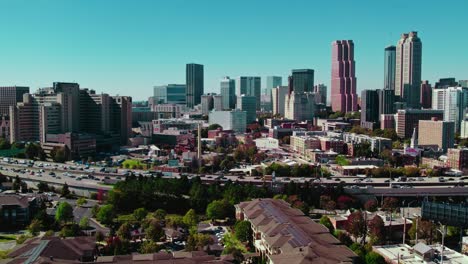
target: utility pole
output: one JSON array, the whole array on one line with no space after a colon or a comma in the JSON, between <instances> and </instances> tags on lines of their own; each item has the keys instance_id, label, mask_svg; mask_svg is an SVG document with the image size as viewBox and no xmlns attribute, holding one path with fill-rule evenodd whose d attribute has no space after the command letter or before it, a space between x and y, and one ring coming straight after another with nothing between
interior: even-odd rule
<instances>
[{"instance_id":1,"label":"utility pole","mask_svg":"<svg viewBox=\"0 0 468 264\"><path fill-rule=\"evenodd\" d=\"M441 225L441 229L437 229L437 231L439 231L442 235L442 243L441 256L441 260L440 264L443 264L444 262L444 241L446 233L446 225Z\"/></svg>"}]
</instances>

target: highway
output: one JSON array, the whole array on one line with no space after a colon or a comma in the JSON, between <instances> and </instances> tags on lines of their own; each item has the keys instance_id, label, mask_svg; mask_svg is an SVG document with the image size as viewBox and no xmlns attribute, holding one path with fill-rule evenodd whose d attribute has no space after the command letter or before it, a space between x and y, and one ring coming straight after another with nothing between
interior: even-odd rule
<instances>
[{"instance_id":1,"label":"highway","mask_svg":"<svg viewBox=\"0 0 468 264\"><path fill-rule=\"evenodd\" d=\"M259 177L254 177L227 175L222 176L218 175L204 175L186 174L190 178L199 176L204 183L210 184L218 181L222 183L229 180L247 184L263 185L265 184L270 185L274 184L278 186L294 181L299 184L303 184L307 181L314 184L325 185L336 185L343 183L348 193L357 194L388 195L388 194L403 195L433 194L448 195L452 193L455 195L468 195L468 188L459 186L468 186L468 180L460 180L456 177L445 177L442 183L438 177L429 178L425 177L417 178L409 178L407 182L391 181L386 178L364 178L345 176L334 176L328 179L315 179L300 177L296 178L288 177L277 177L274 183L270 181L265 181ZM83 165L79 166L75 165L54 163L52 162L35 162L34 165L27 165L29 161L23 160L15 160L23 164L10 163L0 160L0 172L5 175L12 177L18 176L27 182L31 183L35 186L38 182L42 182L56 186L60 186L67 183L71 189L76 191L95 192L99 190L107 191L112 189L112 185L106 185L104 181L116 181L124 179L124 170L119 170L118 173L110 173L98 172L102 168L92 166L86 169ZM164 178L178 178L181 174L175 173L170 176L164 176ZM135 173L140 173L144 175L145 171L137 170L131 170ZM86 176L91 175L92 180Z\"/></svg>"}]
</instances>

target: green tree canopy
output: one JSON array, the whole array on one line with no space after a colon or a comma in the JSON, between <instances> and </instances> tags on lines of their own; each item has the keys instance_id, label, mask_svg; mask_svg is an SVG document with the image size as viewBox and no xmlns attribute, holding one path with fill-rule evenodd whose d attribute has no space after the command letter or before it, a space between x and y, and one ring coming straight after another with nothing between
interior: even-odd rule
<instances>
[{"instance_id":1,"label":"green tree canopy","mask_svg":"<svg viewBox=\"0 0 468 264\"><path fill-rule=\"evenodd\" d=\"M184 224L188 226L189 227L197 226L198 222L198 217L194 209L191 209L184 215L183 220Z\"/></svg>"},{"instance_id":2,"label":"green tree canopy","mask_svg":"<svg viewBox=\"0 0 468 264\"><path fill-rule=\"evenodd\" d=\"M142 208L139 208L134 210L133 215L138 222L139 220L139 222L146 218L146 217L148 213L146 209Z\"/></svg>"},{"instance_id":3,"label":"green tree canopy","mask_svg":"<svg viewBox=\"0 0 468 264\"><path fill-rule=\"evenodd\" d=\"M235 233L236 238L243 242L245 242L249 241L252 237L252 231L250 222L246 221L238 221L235 225L234 227Z\"/></svg>"},{"instance_id":4,"label":"green tree canopy","mask_svg":"<svg viewBox=\"0 0 468 264\"><path fill-rule=\"evenodd\" d=\"M55 216L56 221L61 222L65 222L73 220L73 209L71 205L66 202L60 202L60 203L57 208Z\"/></svg>"},{"instance_id":5,"label":"green tree canopy","mask_svg":"<svg viewBox=\"0 0 468 264\"><path fill-rule=\"evenodd\" d=\"M107 225L111 223L113 219L115 214L114 209L112 205L103 205L99 210L97 214L97 219L102 223Z\"/></svg>"}]
</instances>

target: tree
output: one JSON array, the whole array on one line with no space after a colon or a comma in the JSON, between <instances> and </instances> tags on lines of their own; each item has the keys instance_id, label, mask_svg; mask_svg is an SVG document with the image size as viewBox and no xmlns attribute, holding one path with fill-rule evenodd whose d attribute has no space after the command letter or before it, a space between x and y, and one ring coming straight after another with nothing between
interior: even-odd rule
<instances>
[{"instance_id":1,"label":"tree","mask_svg":"<svg viewBox=\"0 0 468 264\"><path fill-rule=\"evenodd\" d=\"M95 204L92 208L91 210L91 214L93 218L97 217L97 215L99 211L100 208L99 205Z\"/></svg>"},{"instance_id":2,"label":"tree","mask_svg":"<svg viewBox=\"0 0 468 264\"><path fill-rule=\"evenodd\" d=\"M376 200L372 199L371 199L367 201L366 202L364 205L365 210L370 211L368 212L373 212L377 211L378 204Z\"/></svg>"},{"instance_id":3,"label":"tree","mask_svg":"<svg viewBox=\"0 0 468 264\"><path fill-rule=\"evenodd\" d=\"M191 209L184 215L183 220L184 224L188 226L189 227L197 226L198 224L198 217L194 209Z\"/></svg>"},{"instance_id":4,"label":"tree","mask_svg":"<svg viewBox=\"0 0 468 264\"><path fill-rule=\"evenodd\" d=\"M21 193L27 193L28 191L28 185L25 183L27 182L21 181L21 185L20 183L21 189Z\"/></svg>"},{"instance_id":5,"label":"tree","mask_svg":"<svg viewBox=\"0 0 468 264\"><path fill-rule=\"evenodd\" d=\"M157 243L158 242L150 241L144 241L141 245L139 251L142 254L147 254L154 253L158 252L161 248Z\"/></svg>"},{"instance_id":6,"label":"tree","mask_svg":"<svg viewBox=\"0 0 468 264\"><path fill-rule=\"evenodd\" d=\"M37 236L41 228L42 224L39 220L35 219L33 219L29 225L27 229L31 234L33 236Z\"/></svg>"},{"instance_id":7,"label":"tree","mask_svg":"<svg viewBox=\"0 0 468 264\"><path fill-rule=\"evenodd\" d=\"M222 126L218 124L214 123L216 124L212 124L208 126L208 130L215 130L219 128L223 129L222 128Z\"/></svg>"},{"instance_id":8,"label":"tree","mask_svg":"<svg viewBox=\"0 0 468 264\"><path fill-rule=\"evenodd\" d=\"M190 234L187 240L186 247L186 251L192 251L203 250L204 246L210 245L214 243L213 238L208 234L196 233L192 233L194 234Z\"/></svg>"},{"instance_id":9,"label":"tree","mask_svg":"<svg viewBox=\"0 0 468 264\"><path fill-rule=\"evenodd\" d=\"M206 211L207 217L213 220L216 219L223 219L229 216L230 210L231 205L226 201L224 200L216 200L208 204Z\"/></svg>"},{"instance_id":10,"label":"tree","mask_svg":"<svg viewBox=\"0 0 468 264\"><path fill-rule=\"evenodd\" d=\"M112 205L103 205L99 210L97 214L97 220L104 224L111 224L114 217L114 209Z\"/></svg>"},{"instance_id":11,"label":"tree","mask_svg":"<svg viewBox=\"0 0 468 264\"><path fill-rule=\"evenodd\" d=\"M138 222L139 220L139 222L146 218L146 217L148 213L146 209L142 208L139 208L134 210L133 215Z\"/></svg>"},{"instance_id":12,"label":"tree","mask_svg":"<svg viewBox=\"0 0 468 264\"><path fill-rule=\"evenodd\" d=\"M382 256L375 252L370 252L365 256L365 260L366 264L386 264L386 262L384 258Z\"/></svg>"},{"instance_id":13,"label":"tree","mask_svg":"<svg viewBox=\"0 0 468 264\"><path fill-rule=\"evenodd\" d=\"M408 232L409 235L412 240L416 239L416 231L419 233L418 234L418 240L422 239L431 240L427 242L432 244L432 240L433 234L437 232L435 229L436 229L435 225L432 222L423 220L419 217L418 218L414 220L412 225ZM417 231L416 229L416 225L417 227ZM417 220L417 224L416 223Z\"/></svg>"},{"instance_id":14,"label":"tree","mask_svg":"<svg viewBox=\"0 0 468 264\"><path fill-rule=\"evenodd\" d=\"M171 216L166 216L166 226L171 228L175 228L184 226L184 224L183 217L178 215L173 215Z\"/></svg>"},{"instance_id":15,"label":"tree","mask_svg":"<svg viewBox=\"0 0 468 264\"><path fill-rule=\"evenodd\" d=\"M153 214L154 218L158 220L159 221L163 221L165 218L167 214L165 210L161 209L157 209Z\"/></svg>"},{"instance_id":16,"label":"tree","mask_svg":"<svg viewBox=\"0 0 468 264\"><path fill-rule=\"evenodd\" d=\"M67 197L71 194L70 193L69 187L67 183L64 183L64 184L61 190L61 196L63 197Z\"/></svg>"},{"instance_id":17,"label":"tree","mask_svg":"<svg viewBox=\"0 0 468 264\"><path fill-rule=\"evenodd\" d=\"M245 221L239 221L235 224L234 228L235 232L235 237L241 241L244 242L246 242L250 240L252 236L252 231L250 222L243 220Z\"/></svg>"},{"instance_id":18,"label":"tree","mask_svg":"<svg viewBox=\"0 0 468 264\"><path fill-rule=\"evenodd\" d=\"M347 219L347 223L345 227L346 231L353 236L354 236L356 242L359 237L363 237L362 241L360 242L365 241L365 236L367 232L367 225L362 212L360 211L355 211L349 215Z\"/></svg>"},{"instance_id":19,"label":"tree","mask_svg":"<svg viewBox=\"0 0 468 264\"><path fill-rule=\"evenodd\" d=\"M350 196L344 195L340 195L337 200L338 207L341 209L347 209L351 208L354 202L354 201Z\"/></svg>"},{"instance_id":20,"label":"tree","mask_svg":"<svg viewBox=\"0 0 468 264\"><path fill-rule=\"evenodd\" d=\"M385 226L383 221L381 217L377 215L370 221L369 220L368 228L371 240L373 244L381 244L384 240L385 236L384 232Z\"/></svg>"},{"instance_id":21,"label":"tree","mask_svg":"<svg viewBox=\"0 0 468 264\"><path fill-rule=\"evenodd\" d=\"M55 163L56 162L63 163L67 160L67 154L66 147L55 147L50 151L52 152L50 154Z\"/></svg>"},{"instance_id":22,"label":"tree","mask_svg":"<svg viewBox=\"0 0 468 264\"><path fill-rule=\"evenodd\" d=\"M328 228L328 231L329 229L330 233L333 233L334 231L334 227L330 220L327 216L323 215L320 219L319 223L323 225Z\"/></svg>"},{"instance_id":23,"label":"tree","mask_svg":"<svg viewBox=\"0 0 468 264\"><path fill-rule=\"evenodd\" d=\"M15 190L15 192L18 192L20 190L21 186L21 182L22 182L18 175L15 178L15 179L12 186L13 190Z\"/></svg>"},{"instance_id":24,"label":"tree","mask_svg":"<svg viewBox=\"0 0 468 264\"><path fill-rule=\"evenodd\" d=\"M79 223L79 227L83 230L88 229L89 227L89 218L85 216L86 217L81 218Z\"/></svg>"},{"instance_id":25,"label":"tree","mask_svg":"<svg viewBox=\"0 0 468 264\"><path fill-rule=\"evenodd\" d=\"M45 183L43 182L39 182L37 185L38 191L41 193L45 192L49 192L50 190L49 186Z\"/></svg>"},{"instance_id":26,"label":"tree","mask_svg":"<svg viewBox=\"0 0 468 264\"><path fill-rule=\"evenodd\" d=\"M4 138L0 138L0 149L2 150L6 149L10 149L11 146L8 141Z\"/></svg>"},{"instance_id":27,"label":"tree","mask_svg":"<svg viewBox=\"0 0 468 264\"><path fill-rule=\"evenodd\" d=\"M70 225L66 225L61 229L60 234L61 237L74 237L78 235L79 235L80 231L78 225L74 224Z\"/></svg>"},{"instance_id":28,"label":"tree","mask_svg":"<svg viewBox=\"0 0 468 264\"><path fill-rule=\"evenodd\" d=\"M119 238L126 240L130 240L131 238L131 228L130 224L126 223L123 223L119 228L117 231L117 236L118 234Z\"/></svg>"},{"instance_id":29,"label":"tree","mask_svg":"<svg viewBox=\"0 0 468 264\"><path fill-rule=\"evenodd\" d=\"M57 208L55 216L56 221L59 222L65 222L73 220L73 209L71 205L66 202L60 202L60 203Z\"/></svg>"},{"instance_id":30,"label":"tree","mask_svg":"<svg viewBox=\"0 0 468 264\"><path fill-rule=\"evenodd\" d=\"M87 202L86 198L82 197L78 199L76 203L78 206L82 206L86 204Z\"/></svg>"},{"instance_id":31,"label":"tree","mask_svg":"<svg viewBox=\"0 0 468 264\"><path fill-rule=\"evenodd\" d=\"M343 155L338 155L335 160L338 165L343 166L349 165L352 163Z\"/></svg>"},{"instance_id":32,"label":"tree","mask_svg":"<svg viewBox=\"0 0 468 264\"><path fill-rule=\"evenodd\" d=\"M393 212L394 212L398 205L398 199L393 197L385 197L383 201L382 210Z\"/></svg>"},{"instance_id":33,"label":"tree","mask_svg":"<svg viewBox=\"0 0 468 264\"><path fill-rule=\"evenodd\" d=\"M146 237L148 239L150 239L156 242L160 241L162 237L164 237L165 234L160 222L155 219L154 219L149 222L149 226L145 229Z\"/></svg>"}]
</instances>

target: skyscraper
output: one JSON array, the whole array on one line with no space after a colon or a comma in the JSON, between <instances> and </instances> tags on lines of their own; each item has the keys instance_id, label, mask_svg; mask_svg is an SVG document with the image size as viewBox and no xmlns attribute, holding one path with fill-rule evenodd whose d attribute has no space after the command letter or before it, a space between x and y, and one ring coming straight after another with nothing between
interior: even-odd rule
<instances>
[{"instance_id":1,"label":"skyscraper","mask_svg":"<svg viewBox=\"0 0 468 264\"><path fill-rule=\"evenodd\" d=\"M256 120L256 98L252 96L242 95L237 97L237 106L236 104L237 109L241 110L246 112L246 121L248 125Z\"/></svg>"},{"instance_id":2,"label":"skyscraper","mask_svg":"<svg viewBox=\"0 0 468 264\"><path fill-rule=\"evenodd\" d=\"M293 90L298 93L307 92L312 92L314 89L314 70L312 69L293 69L292 72Z\"/></svg>"},{"instance_id":3,"label":"skyscraper","mask_svg":"<svg viewBox=\"0 0 468 264\"><path fill-rule=\"evenodd\" d=\"M222 97L223 103L222 105L223 109L234 109L235 107L236 93L235 89L236 87L235 80L231 79L227 76L221 80L220 85L220 92Z\"/></svg>"},{"instance_id":4,"label":"skyscraper","mask_svg":"<svg viewBox=\"0 0 468 264\"><path fill-rule=\"evenodd\" d=\"M16 106L17 103L22 102L23 98L23 94L29 93L29 87L10 86L8 87L0 87L0 116L4 115L7 116L9 115L9 107L12 106Z\"/></svg>"},{"instance_id":5,"label":"skyscraper","mask_svg":"<svg viewBox=\"0 0 468 264\"><path fill-rule=\"evenodd\" d=\"M272 89L282 85L282 77L278 76L267 76L266 79L266 85L265 94L271 96L271 93Z\"/></svg>"},{"instance_id":6,"label":"skyscraper","mask_svg":"<svg viewBox=\"0 0 468 264\"><path fill-rule=\"evenodd\" d=\"M201 106L202 114L204 115L208 115L210 111L214 108L214 99L213 94L203 94L201 98Z\"/></svg>"},{"instance_id":7,"label":"skyscraper","mask_svg":"<svg viewBox=\"0 0 468 264\"><path fill-rule=\"evenodd\" d=\"M315 85L314 88L313 92L315 93L315 103L318 104L322 104L326 105L327 103L327 87L323 84L317 84L319 85Z\"/></svg>"},{"instance_id":8,"label":"skyscraper","mask_svg":"<svg viewBox=\"0 0 468 264\"><path fill-rule=\"evenodd\" d=\"M191 63L186 65L186 101L187 107L192 108L196 105L200 104L201 100L201 96L203 95L204 91L204 67L200 64Z\"/></svg>"},{"instance_id":9,"label":"skyscraper","mask_svg":"<svg viewBox=\"0 0 468 264\"><path fill-rule=\"evenodd\" d=\"M259 77L246 76L242 76L238 78L237 83L237 91L235 95L240 96L244 94L248 96L252 96L256 97L256 110L260 110L261 103L260 99L261 91L261 78Z\"/></svg>"},{"instance_id":10,"label":"skyscraper","mask_svg":"<svg viewBox=\"0 0 468 264\"><path fill-rule=\"evenodd\" d=\"M389 46L385 48L384 69L384 89L395 90L395 71L396 51L396 47L394 46Z\"/></svg>"},{"instance_id":11,"label":"skyscraper","mask_svg":"<svg viewBox=\"0 0 468 264\"><path fill-rule=\"evenodd\" d=\"M284 117L285 115L285 99L288 93L288 86L278 86L280 87L273 88L272 91L272 99L273 113L274 115L278 114Z\"/></svg>"},{"instance_id":12,"label":"skyscraper","mask_svg":"<svg viewBox=\"0 0 468 264\"><path fill-rule=\"evenodd\" d=\"M420 104L422 108L427 108L425 109L431 108L432 100L432 89L430 84L429 81L425 80L427 81L422 81L420 91Z\"/></svg>"},{"instance_id":13,"label":"skyscraper","mask_svg":"<svg viewBox=\"0 0 468 264\"><path fill-rule=\"evenodd\" d=\"M350 112L357 111L357 105L358 97L356 93L355 61L354 60L354 44L352 40L337 40L332 43L332 68L331 91L331 97L332 109L333 111Z\"/></svg>"},{"instance_id":14,"label":"skyscraper","mask_svg":"<svg viewBox=\"0 0 468 264\"><path fill-rule=\"evenodd\" d=\"M368 129L372 129L376 128L379 120L379 99L377 90L363 90L361 96L361 126Z\"/></svg>"},{"instance_id":15,"label":"skyscraper","mask_svg":"<svg viewBox=\"0 0 468 264\"><path fill-rule=\"evenodd\" d=\"M433 89L432 109L443 110L444 114L443 121L451 121L455 123L455 131L460 133L461 129L461 123L464 118L464 113L468 106L468 88L458 87L447 87L449 88Z\"/></svg>"},{"instance_id":16,"label":"skyscraper","mask_svg":"<svg viewBox=\"0 0 468 264\"><path fill-rule=\"evenodd\" d=\"M395 109L395 99L394 90L388 89L384 89L382 90L378 90L379 102L379 118L381 121L383 117L382 115L394 114L396 110Z\"/></svg>"},{"instance_id":17,"label":"skyscraper","mask_svg":"<svg viewBox=\"0 0 468 264\"><path fill-rule=\"evenodd\" d=\"M443 88L454 87L458 86L458 84L455 78L451 77L447 78L440 78L438 82L435 83L435 89L441 89Z\"/></svg>"},{"instance_id":18,"label":"skyscraper","mask_svg":"<svg viewBox=\"0 0 468 264\"><path fill-rule=\"evenodd\" d=\"M415 31L402 34L400 39L397 44L396 49L396 58L395 89L395 95L399 97L401 101L406 102L406 106L410 108L418 108L419 105L421 78L422 43Z\"/></svg>"},{"instance_id":19,"label":"skyscraper","mask_svg":"<svg viewBox=\"0 0 468 264\"><path fill-rule=\"evenodd\" d=\"M186 85L182 84L169 84L165 85L159 86L154 86L154 95L153 100L155 104L178 104L185 105L187 97L186 96Z\"/></svg>"}]
</instances>

